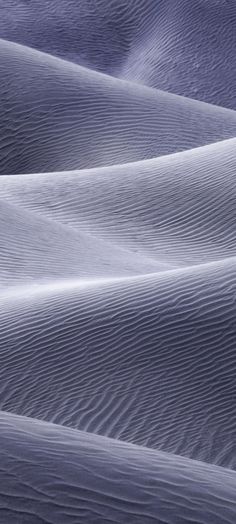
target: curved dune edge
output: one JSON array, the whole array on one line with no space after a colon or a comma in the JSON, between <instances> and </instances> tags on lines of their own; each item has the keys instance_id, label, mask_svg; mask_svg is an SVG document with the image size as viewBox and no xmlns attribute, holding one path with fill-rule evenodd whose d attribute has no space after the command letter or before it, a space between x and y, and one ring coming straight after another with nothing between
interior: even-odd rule
<instances>
[{"instance_id":1,"label":"curved dune edge","mask_svg":"<svg viewBox=\"0 0 236 524\"><path fill-rule=\"evenodd\" d=\"M0 412L0 437L1 475L5 478L0 493L1 512L9 524L15 523L17 518L25 522L58 524L93 522L98 524L111 523L146 523L172 524L193 522L207 524L212 518L216 524L234 524L235 514L236 474L229 470L159 452L149 450L103 437L95 436L53 425Z\"/></svg>"},{"instance_id":2,"label":"curved dune edge","mask_svg":"<svg viewBox=\"0 0 236 524\"><path fill-rule=\"evenodd\" d=\"M141 445L174 453L236 469L233 449L235 438L235 408L234 397L236 364L235 355L235 298L236 258L225 261L179 270L106 282L70 283L32 288L20 288L2 296L0 314L0 349L1 409L49 421Z\"/></svg>"},{"instance_id":3,"label":"curved dune edge","mask_svg":"<svg viewBox=\"0 0 236 524\"><path fill-rule=\"evenodd\" d=\"M0 175L78 169L123 163L155 157L211 143L233 137L236 133L236 112L231 110L200 102L117 79L62 60L46 54L8 41L0 40L0 73L4 80L0 90L1 101L0 112Z\"/></svg>"},{"instance_id":4,"label":"curved dune edge","mask_svg":"<svg viewBox=\"0 0 236 524\"><path fill-rule=\"evenodd\" d=\"M215 261L236 255L235 216L236 180L235 176L236 164L236 138L222 142L171 155L129 164L72 172L10 176L0 177L0 191L4 200L61 224L101 240L111 243L113 247L126 249L133 254L138 266L139 257L146 257L148 273L155 263L162 269L185 266Z\"/></svg>"},{"instance_id":5,"label":"curved dune edge","mask_svg":"<svg viewBox=\"0 0 236 524\"><path fill-rule=\"evenodd\" d=\"M36 48L111 75L125 78L167 91L172 91L181 95L236 109L234 87L235 79L234 72L236 9L234 0L217 1L197 0L193 2L186 0L120 0L119 3L100 0L78 2L77 0L53 0L44 5L38 0L33 2L11 1L6 5L5 1L1 0L0 5L1 14L0 25L0 33L3 38Z\"/></svg>"},{"instance_id":6,"label":"curved dune edge","mask_svg":"<svg viewBox=\"0 0 236 524\"><path fill-rule=\"evenodd\" d=\"M8 202L0 199L0 238L1 248L0 271L0 284L2 289L11 286L25 285L50 282L54 280L101 278L130 276L165 270L176 266L165 260L158 261L142 253L136 254L129 249L120 247L106 239L102 240L87 232L79 231L50 219L36 214L17 205Z\"/></svg>"}]
</instances>

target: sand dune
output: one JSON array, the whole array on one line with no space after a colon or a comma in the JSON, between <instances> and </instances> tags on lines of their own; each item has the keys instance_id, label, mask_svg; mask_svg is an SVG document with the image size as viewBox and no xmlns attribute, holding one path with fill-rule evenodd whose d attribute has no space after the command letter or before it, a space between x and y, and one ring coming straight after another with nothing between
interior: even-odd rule
<instances>
[{"instance_id":1,"label":"sand dune","mask_svg":"<svg viewBox=\"0 0 236 524\"><path fill-rule=\"evenodd\" d=\"M108 439L61 427L7 414L0 412L0 441L1 473L6 479L7 484L3 488L0 494L0 500L2 516L9 524L16 522L62 524L91 522L101 524L108 522L139 524L144 523L171 524L195 522L205 524L214 519L215 524L233 524L235 515L236 478L235 473L229 470L185 459Z\"/></svg>"},{"instance_id":2,"label":"sand dune","mask_svg":"<svg viewBox=\"0 0 236 524\"><path fill-rule=\"evenodd\" d=\"M54 1L0 0L0 429L0 524L236 524L236 382L236 205L236 107L235 90L236 6L234 0L111 0L68 0Z\"/></svg>"},{"instance_id":3,"label":"sand dune","mask_svg":"<svg viewBox=\"0 0 236 524\"><path fill-rule=\"evenodd\" d=\"M0 93L2 103L0 107L0 175L73 169L136 161L191 148L235 136L236 132L236 112L130 83L113 78L16 44L0 40L0 74L4 79Z\"/></svg>"},{"instance_id":4,"label":"sand dune","mask_svg":"<svg viewBox=\"0 0 236 524\"><path fill-rule=\"evenodd\" d=\"M130 250L137 257L141 255L163 264L178 267L222 259L231 256L236 256L236 213L235 208L236 186L235 182L236 160L236 138L185 152L146 161L97 169L71 172L5 177L0 177L0 190L4 199L79 231L110 242L114 245Z\"/></svg>"},{"instance_id":5,"label":"sand dune","mask_svg":"<svg viewBox=\"0 0 236 524\"><path fill-rule=\"evenodd\" d=\"M68 59L95 70L136 81L150 86L236 110L235 84L236 18L235 0L123 0L108 2L104 0L83 1L71 0L50 0L46 5L39 0L29 1L11 0L7 2L0 0L0 33L2 37Z\"/></svg>"},{"instance_id":6,"label":"sand dune","mask_svg":"<svg viewBox=\"0 0 236 524\"><path fill-rule=\"evenodd\" d=\"M25 288L2 299L0 323L1 337L0 345L1 409L136 443L235 468L233 449L235 438L235 404L233 399L235 391L235 365L234 346L236 337L234 317L236 263L234 258L226 261L175 271L105 283L92 283L84 287L79 283L59 288L46 286L31 292Z\"/></svg>"},{"instance_id":7,"label":"sand dune","mask_svg":"<svg viewBox=\"0 0 236 524\"><path fill-rule=\"evenodd\" d=\"M0 285L4 287L12 285L16 285L43 282L49 282L53 279L61 280L76 278L80 279L128 276L151 273L175 267L175 264L155 259L141 254L137 254L127 248L118 247L112 242L101 240L88 233L81 232L70 227L32 213L5 201L0 201L0 239L1 249L0 272ZM68 273L68 264L71 269Z\"/></svg>"}]
</instances>

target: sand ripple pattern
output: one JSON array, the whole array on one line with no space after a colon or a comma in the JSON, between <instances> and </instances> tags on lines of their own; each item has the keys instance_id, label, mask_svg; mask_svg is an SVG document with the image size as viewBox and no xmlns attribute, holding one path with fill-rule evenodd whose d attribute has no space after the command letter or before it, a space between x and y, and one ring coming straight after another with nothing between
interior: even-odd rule
<instances>
[{"instance_id":1,"label":"sand ripple pattern","mask_svg":"<svg viewBox=\"0 0 236 524\"><path fill-rule=\"evenodd\" d=\"M0 0L0 455L0 524L236 524L236 100L235 96L236 10L235 0L119 0L60 0L25 2Z\"/></svg>"}]
</instances>

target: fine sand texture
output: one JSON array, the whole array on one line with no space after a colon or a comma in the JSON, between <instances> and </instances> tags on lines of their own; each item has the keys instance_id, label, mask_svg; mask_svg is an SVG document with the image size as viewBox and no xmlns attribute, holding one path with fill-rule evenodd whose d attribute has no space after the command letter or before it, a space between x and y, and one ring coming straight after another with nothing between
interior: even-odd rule
<instances>
[{"instance_id":1,"label":"fine sand texture","mask_svg":"<svg viewBox=\"0 0 236 524\"><path fill-rule=\"evenodd\" d=\"M0 445L0 524L236 524L236 213L236 0L44 0L0 0Z\"/></svg>"}]
</instances>

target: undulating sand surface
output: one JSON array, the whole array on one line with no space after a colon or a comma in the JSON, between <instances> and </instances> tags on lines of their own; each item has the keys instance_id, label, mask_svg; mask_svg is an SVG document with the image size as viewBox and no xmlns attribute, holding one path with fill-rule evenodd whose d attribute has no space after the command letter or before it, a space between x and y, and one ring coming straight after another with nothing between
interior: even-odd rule
<instances>
[{"instance_id":1,"label":"undulating sand surface","mask_svg":"<svg viewBox=\"0 0 236 524\"><path fill-rule=\"evenodd\" d=\"M236 65L236 0L64 0L0 1L0 410L0 524L236 524Z\"/></svg>"},{"instance_id":2,"label":"undulating sand surface","mask_svg":"<svg viewBox=\"0 0 236 524\"><path fill-rule=\"evenodd\" d=\"M235 50L236 40L235 29L236 19L235 0L64 0L7 0L0 0L0 37L58 56L91 69L143 84L232 109L236 109L235 84Z\"/></svg>"}]
</instances>

